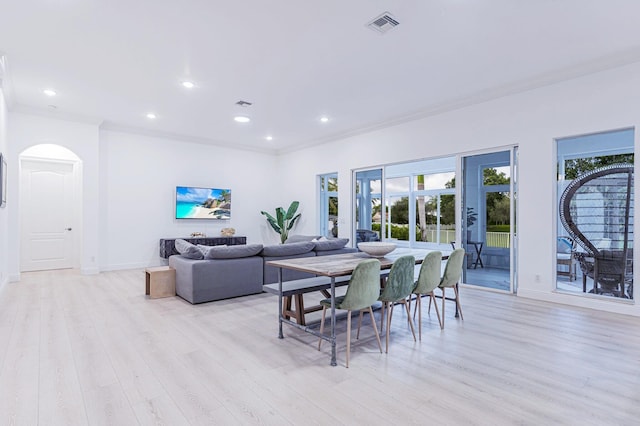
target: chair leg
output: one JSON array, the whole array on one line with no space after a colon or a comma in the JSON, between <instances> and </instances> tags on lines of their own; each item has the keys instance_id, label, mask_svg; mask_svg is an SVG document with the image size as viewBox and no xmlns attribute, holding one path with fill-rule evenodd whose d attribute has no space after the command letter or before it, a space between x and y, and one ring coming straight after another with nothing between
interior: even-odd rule
<instances>
[{"instance_id":1,"label":"chair leg","mask_svg":"<svg viewBox=\"0 0 640 426\"><path fill-rule=\"evenodd\" d=\"M351 315L352 311L348 309L347 320L347 335L346 356L346 368L350 367L349 366L350 351L351 335Z\"/></svg>"},{"instance_id":2,"label":"chair leg","mask_svg":"<svg viewBox=\"0 0 640 426\"><path fill-rule=\"evenodd\" d=\"M416 294L416 306L414 307L413 316L414 321L415 321L416 313L418 308L419 300L421 295ZM411 310L411 297L409 297L409 307Z\"/></svg>"},{"instance_id":3,"label":"chair leg","mask_svg":"<svg viewBox=\"0 0 640 426\"><path fill-rule=\"evenodd\" d=\"M381 354L382 353L382 349L381 342L376 323L373 313L372 307L367 308L369 311L372 324L375 334L379 348Z\"/></svg>"},{"instance_id":4,"label":"chair leg","mask_svg":"<svg viewBox=\"0 0 640 426\"><path fill-rule=\"evenodd\" d=\"M385 307L387 302L382 302L381 309L381 321L380 332L382 333L384 330L384 322L386 317L385 316Z\"/></svg>"},{"instance_id":5,"label":"chair leg","mask_svg":"<svg viewBox=\"0 0 640 426\"><path fill-rule=\"evenodd\" d=\"M406 301L402 301L404 302L400 302L404 305L407 312L408 320L413 336L414 340L414 343L416 340L415 331L412 318L411 317L410 313L410 309Z\"/></svg>"},{"instance_id":6,"label":"chair leg","mask_svg":"<svg viewBox=\"0 0 640 426\"><path fill-rule=\"evenodd\" d=\"M442 287L442 316L441 329L444 329L445 315L445 287Z\"/></svg>"},{"instance_id":7,"label":"chair leg","mask_svg":"<svg viewBox=\"0 0 640 426\"><path fill-rule=\"evenodd\" d=\"M325 319L326 313L326 306L323 306L322 317L321 319L320 330L319 329L320 334L323 334L324 330ZM318 350L320 350L322 341L324 339L320 338L319 339L318 346Z\"/></svg>"},{"instance_id":8,"label":"chair leg","mask_svg":"<svg viewBox=\"0 0 640 426\"><path fill-rule=\"evenodd\" d=\"M416 309L414 309L414 320L415 318L415 312L417 309L418 313L418 318L419 338L420 342L421 340L422 318L421 305L421 295L418 295Z\"/></svg>"},{"instance_id":9,"label":"chair leg","mask_svg":"<svg viewBox=\"0 0 640 426\"><path fill-rule=\"evenodd\" d=\"M457 285L453 287L454 289L456 301L456 305L459 315L462 320L464 320L463 315L461 308L459 296L459 292L458 287Z\"/></svg>"},{"instance_id":10,"label":"chair leg","mask_svg":"<svg viewBox=\"0 0 640 426\"><path fill-rule=\"evenodd\" d=\"M442 329L443 325L442 320L438 309L436 301L434 292L432 291L430 295L429 302L430 305L432 300L433 300L433 304L437 315L438 321Z\"/></svg>"},{"instance_id":11,"label":"chair leg","mask_svg":"<svg viewBox=\"0 0 640 426\"><path fill-rule=\"evenodd\" d=\"M393 305L391 302L383 302L388 305L387 306L386 336L386 342L385 353L388 353L389 342L390 328L391 319L392 315Z\"/></svg>"},{"instance_id":12,"label":"chair leg","mask_svg":"<svg viewBox=\"0 0 640 426\"><path fill-rule=\"evenodd\" d=\"M362 323L363 315L363 310L360 310L359 319L358 323L356 339L359 339L360 328Z\"/></svg>"}]
</instances>

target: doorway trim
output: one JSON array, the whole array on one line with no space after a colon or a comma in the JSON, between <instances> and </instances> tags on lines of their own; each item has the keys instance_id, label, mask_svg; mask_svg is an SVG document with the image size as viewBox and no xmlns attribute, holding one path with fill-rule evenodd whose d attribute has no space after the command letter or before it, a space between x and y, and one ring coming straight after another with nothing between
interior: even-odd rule
<instances>
[{"instance_id":1,"label":"doorway trim","mask_svg":"<svg viewBox=\"0 0 640 426\"><path fill-rule=\"evenodd\" d=\"M21 183L25 173L23 166L24 162L36 163L40 162L50 164L71 164L73 168L72 177L72 215L70 227L73 229L72 240L73 247L71 252L72 262L72 267L77 269L81 267L82 250L82 237L83 233L82 222L83 184L82 161L79 156L67 148L60 145L46 144L40 144L29 147L20 153L18 157L19 167L18 189L19 195L19 199L18 208L19 212L23 211L24 207L25 193ZM24 232L22 228L23 224L20 220L18 263L21 273L23 268L22 257L22 250L24 247ZM19 217L23 216L19 213Z\"/></svg>"}]
</instances>

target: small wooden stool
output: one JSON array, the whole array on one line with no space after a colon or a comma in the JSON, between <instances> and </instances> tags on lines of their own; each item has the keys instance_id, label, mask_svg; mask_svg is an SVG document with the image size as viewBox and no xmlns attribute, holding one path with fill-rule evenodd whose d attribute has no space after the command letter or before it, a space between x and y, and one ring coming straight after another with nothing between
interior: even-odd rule
<instances>
[{"instance_id":1,"label":"small wooden stool","mask_svg":"<svg viewBox=\"0 0 640 426\"><path fill-rule=\"evenodd\" d=\"M145 294L153 299L156 298L175 296L175 269L168 266L160 266L162 267L145 268L146 286Z\"/></svg>"}]
</instances>

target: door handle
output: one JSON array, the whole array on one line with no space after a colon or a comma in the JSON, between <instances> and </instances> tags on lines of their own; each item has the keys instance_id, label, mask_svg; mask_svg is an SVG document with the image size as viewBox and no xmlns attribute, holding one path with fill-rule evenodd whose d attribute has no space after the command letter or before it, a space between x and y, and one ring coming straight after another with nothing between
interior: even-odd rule
<instances>
[{"instance_id":1,"label":"door handle","mask_svg":"<svg viewBox=\"0 0 640 426\"><path fill-rule=\"evenodd\" d=\"M66 228L65 230L70 231L73 229L69 227L70 228Z\"/></svg>"}]
</instances>

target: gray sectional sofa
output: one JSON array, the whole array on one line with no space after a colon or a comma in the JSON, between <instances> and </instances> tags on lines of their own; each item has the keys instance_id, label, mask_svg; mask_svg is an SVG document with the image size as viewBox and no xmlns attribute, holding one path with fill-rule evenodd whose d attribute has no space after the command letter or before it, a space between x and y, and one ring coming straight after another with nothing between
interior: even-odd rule
<instances>
[{"instance_id":1,"label":"gray sectional sofa","mask_svg":"<svg viewBox=\"0 0 640 426\"><path fill-rule=\"evenodd\" d=\"M176 270L176 294L193 304L253 294L262 292L262 285L277 282L278 278L277 268L267 265L266 261L356 252L358 249L345 247L349 239L330 239L322 241L309 241L315 236L297 236L289 239L285 244L266 246L253 244L230 246L195 246L183 240L176 240L176 249L182 254L170 256L168 265ZM312 277L313 275L307 273L283 269L283 281Z\"/></svg>"}]
</instances>

